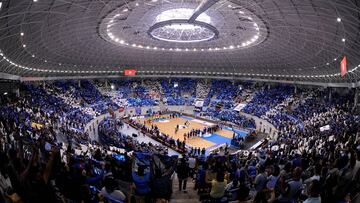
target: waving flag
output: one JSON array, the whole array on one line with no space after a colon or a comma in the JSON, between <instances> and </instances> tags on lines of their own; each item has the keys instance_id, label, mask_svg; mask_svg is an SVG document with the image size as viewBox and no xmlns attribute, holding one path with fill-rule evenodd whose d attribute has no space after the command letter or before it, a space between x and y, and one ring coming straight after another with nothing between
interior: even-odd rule
<instances>
[{"instance_id":1,"label":"waving flag","mask_svg":"<svg viewBox=\"0 0 360 203\"><path fill-rule=\"evenodd\" d=\"M347 60L346 56L344 56L340 64L341 66L340 65L341 74L342 78L347 72Z\"/></svg>"},{"instance_id":2,"label":"waving flag","mask_svg":"<svg viewBox=\"0 0 360 203\"><path fill-rule=\"evenodd\" d=\"M124 71L124 75L127 76L132 76L136 75L136 72L138 72L134 69L125 69Z\"/></svg>"}]
</instances>

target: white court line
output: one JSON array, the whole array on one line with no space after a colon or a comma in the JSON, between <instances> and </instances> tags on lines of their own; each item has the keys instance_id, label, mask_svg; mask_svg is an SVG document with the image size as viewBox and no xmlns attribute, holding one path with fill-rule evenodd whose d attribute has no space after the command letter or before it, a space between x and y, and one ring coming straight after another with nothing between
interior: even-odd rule
<instances>
[{"instance_id":1,"label":"white court line","mask_svg":"<svg viewBox=\"0 0 360 203\"><path fill-rule=\"evenodd\" d=\"M207 126L214 126L215 124L204 121L203 120L193 119L194 120L190 120Z\"/></svg>"}]
</instances>

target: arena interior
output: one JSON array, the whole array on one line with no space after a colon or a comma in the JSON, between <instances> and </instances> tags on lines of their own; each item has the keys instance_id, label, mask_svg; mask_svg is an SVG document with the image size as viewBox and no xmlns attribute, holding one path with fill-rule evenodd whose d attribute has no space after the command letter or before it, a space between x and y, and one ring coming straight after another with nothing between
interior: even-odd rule
<instances>
[{"instance_id":1,"label":"arena interior","mask_svg":"<svg viewBox=\"0 0 360 203\"><path fill-rule=\"evenodd\" d=\"M360 203L360 50L360 0L0 0L0 203L249 203Z\"/></svg>"}]
</instances>

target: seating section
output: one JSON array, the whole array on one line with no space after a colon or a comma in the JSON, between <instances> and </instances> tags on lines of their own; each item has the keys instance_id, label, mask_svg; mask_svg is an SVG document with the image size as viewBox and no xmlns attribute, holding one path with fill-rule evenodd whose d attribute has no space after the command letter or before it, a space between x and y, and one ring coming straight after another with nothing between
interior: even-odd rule
<instances>
[{"instance_id":1,"label":"seating section","mask_svg":"<svg viewBox=\"0 0 360 203\"><path fill-rule=\"evenodd\" d=\"M21 83L20 96L9 94L0 96L0 202L131 202L171 202L179 196L184 200L188 190L195 188L186 188L186 180L195 182L197 197L203 202L355 202L360 192L360 114L352 109L354 94L352 90L334 92L331 99L327 97L327 90L313 88L295 90L292 86L278 85L271 86L219 80L205 82L193 79L157 80L133 80L89 81L57 81L41 84ZM187 149L185 143L160 134L155 127L148 127L126 120L110 116L98 123L99 140L91 140L84 130L85 125L96 116L121 107L133 107L163 105L192 105L196 98L205 99L206 103L199 113L205 117L235 125L244 128L256 128L254 121L233 110L238 103L245 103L245 108L241 112L261 117L277 127L276 137L267 137L246 150L239 150L227 145L211 154L206 153L205 149L195 148ZM172 176L176 173L179 188L172 188ZM169 156L170 148L182 153L181 156ZM129 126L140 127L140 133ZM321 128L328 125L328 129Z\"/></svg>"},{"instance_id":2,"label":"seating section","mask_svg":"<svg viewBox=\"0 0 360 203\"><path fill-rule=\"evenodd\" d=\"M263 115L272 108L283 101L287 98L294 92L294 88L293 87L285 86L278 86L268 89L264 89L256 93L255 96L247 105L243 110L244 112L260 117Z\"/></svg>"}]
</instances>

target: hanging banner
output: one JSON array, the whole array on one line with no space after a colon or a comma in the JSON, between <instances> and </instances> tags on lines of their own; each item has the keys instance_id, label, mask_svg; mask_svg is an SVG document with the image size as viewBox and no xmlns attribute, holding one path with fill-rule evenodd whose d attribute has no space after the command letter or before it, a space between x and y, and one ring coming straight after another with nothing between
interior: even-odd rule
<instances>
[{"instance_id":1,"label":"hanging banner","mask_svg":"<svg viewBox=\"0 0 360 203\"><path fill-rule=\"evenodd\" d=\"M347 71L347 59L345 55L342 60L340 65L341 75L342 77L346 75Z\"/></svg>"},{"instance_id":2,"label":"hanging banner","mask_svg":"<svg viewBox=\"0 0 360 203\"><path fill-rule=\"evenodd\" d=\"M124 75L127 76L135 76L137 71L134 69L125 69L124 71Z\"/></svg>"}]
</instances>

